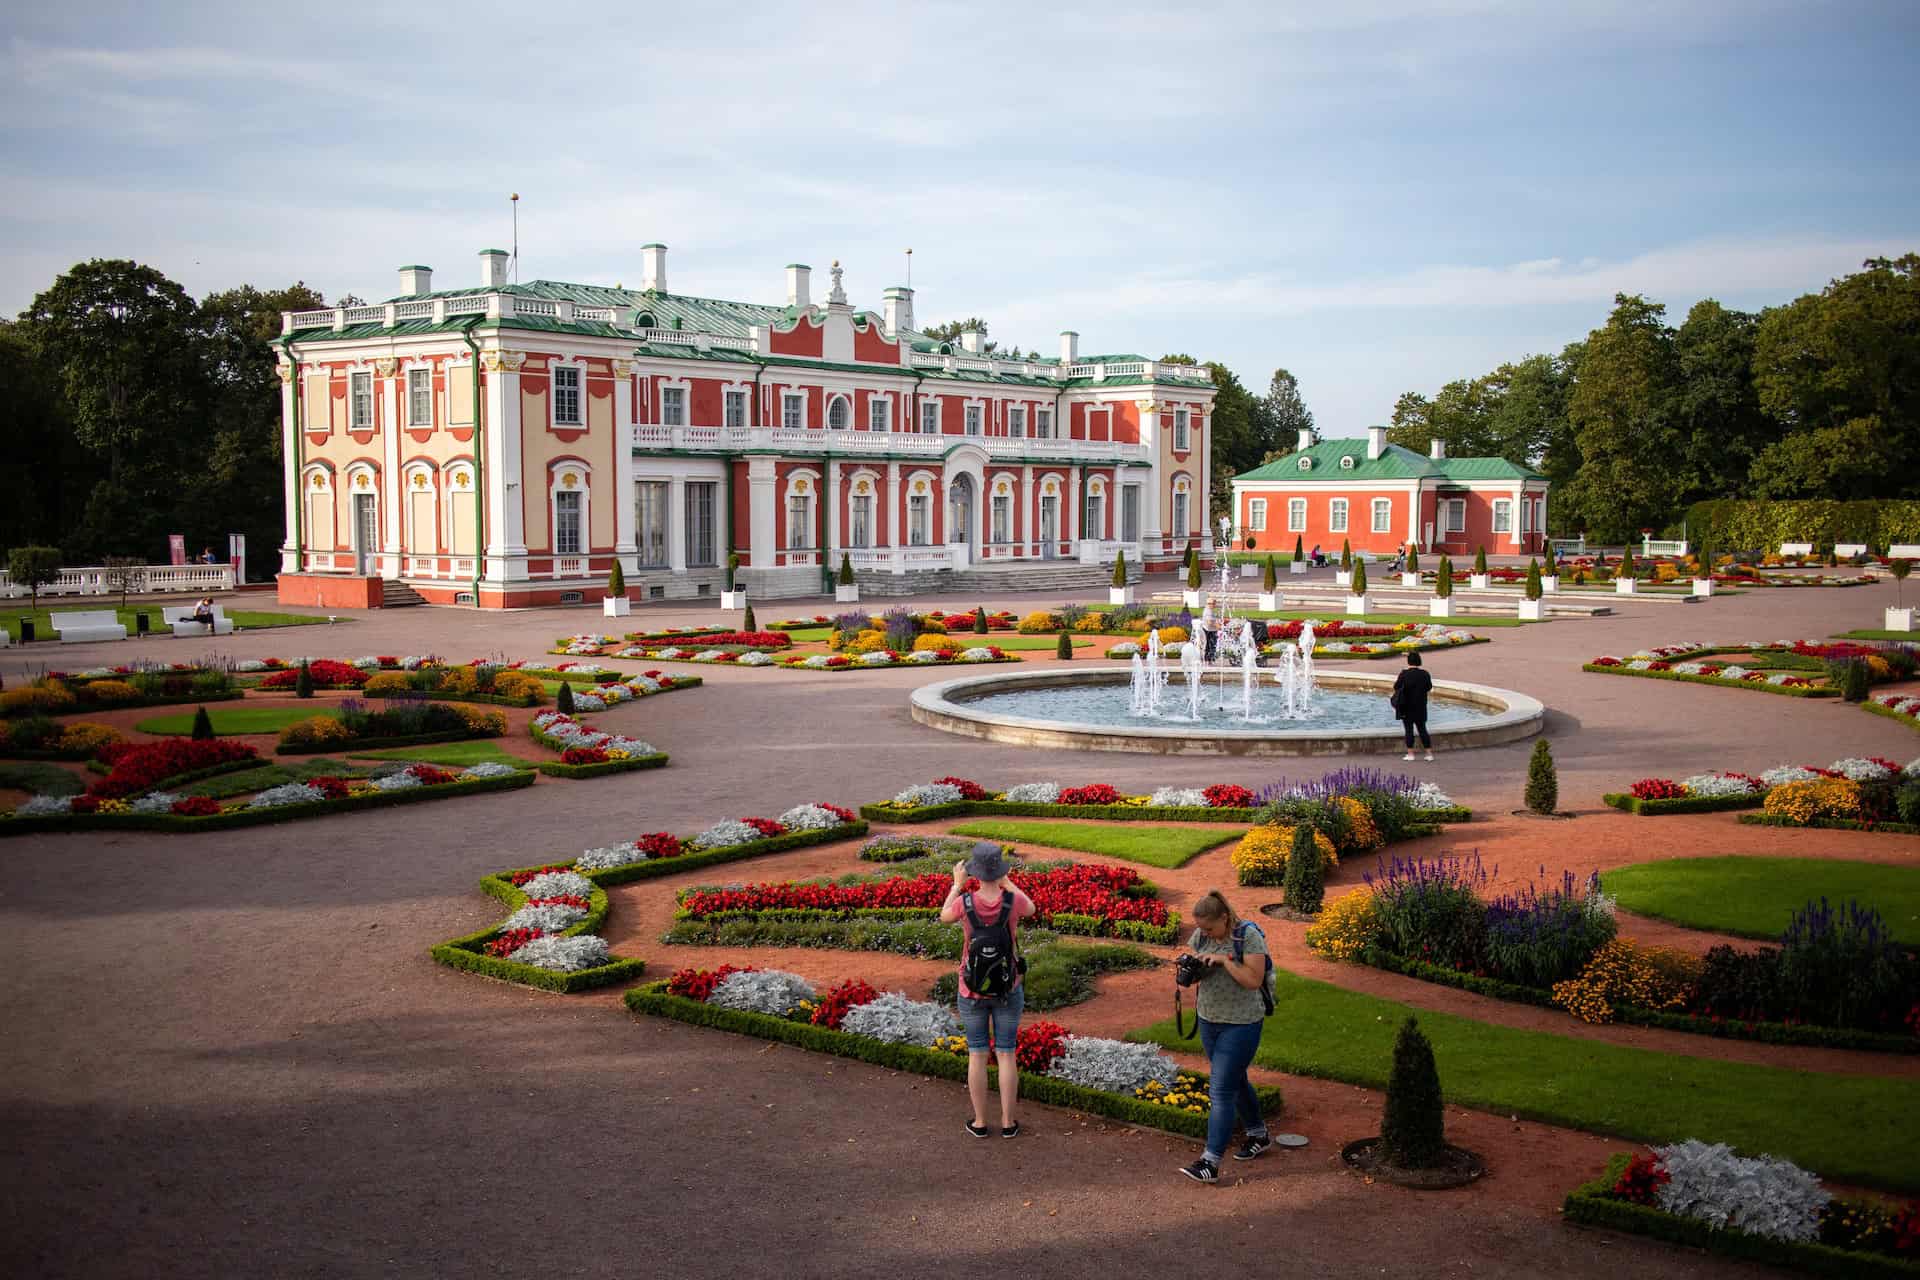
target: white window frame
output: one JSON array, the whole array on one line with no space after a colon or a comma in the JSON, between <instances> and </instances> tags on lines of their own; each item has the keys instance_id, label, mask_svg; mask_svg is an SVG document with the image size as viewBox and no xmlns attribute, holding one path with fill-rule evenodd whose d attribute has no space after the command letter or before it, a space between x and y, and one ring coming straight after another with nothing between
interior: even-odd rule
<instances>
[{"instance_id":1,"label":"white window frame","mask_svg":"<svg viewBox=\"0 0 1920 1280\"><path fill-rule=\"evenodd\" d=\"M1375 533L1390 533L1392 526L1392 503L1390 498L1376 498L1371 500L1370 508L1371 514L1371 523L1370 532Z\"/></svg>"},{"instance_id":2,"label":"white window frame","mask_svg":"<svg viewBox=\"0 0 1920 1280\"><path fill-rule=\"evenodd\" d=\"M1175 409L1174 414L1174 449L1178 452L1190 451L1190 412L1186 409Z\"/></svg>"},{"instance_id":3,"label":"white window frame","mask_svg":"<svg viewBox=\"0 0 1920 1280\"><path fill-rule=\"evenodd\" d=\"M873 544L873 516L876 497L870 492L865 494L856 493L851 496L849 502L849 529L848 546L856 548L871 548Z\"/></svg>"},{"instance_id":4,"label":"white window frame","mask_svg":"<svg viewBox=\"0 0 1920 1280\"><path fill-rule=\"evenodd\" d=\"M557 427L577 428L586 426L586 378L584 369L580 364L556 363L550 369L552 423ZM562 374L571 374L574 416L570 418L562 415Z\"/></svg>"},{"instance_id":5,"label":"white window frame","mask_svg":"<svg viewBox=\"0 0 1920 1280\"><path fill-rule=\"evenodd\" d=\"M406 368L407 415L409 428L432 428L433 422L432 367L425 364Z\"/></svg>"},{"instance_id":6,"label":"white window frame","mask_svg":"<svg viewBox=\"0 0 1920 1280\"><path fill-rule=\"evenodd\" d=\"M1304 498L1290 498L1288 502L1288 523L1286 531L1300 533L1306 531L1308 499Z\"/></svg>"},{"instance_id":7,"label":"white window frame","mask_svg":"<svg viewBox=\"0 0 1920 1280\"><path fill-rule=\"evenodd\" d=\"M1445 533L1464 533L1466 526L1465 516L1466 500L1462 498L1448 498L1444 503L1446 510L1443 515Z\"/></svg>"},{"instance_id":8,"label":"white window frame","mask_svg":"<svg viewBox=\"0 0 1920 1280\"><path fill-rule=\"evenodd\" d=\"M685 562L688 567L713 567L719 564L723 527L723 516L719 482L708 479L688 479L683 484L683 533ZM709 500L708 507L710 517L708 545L703 555L698 553L694 507L696 492L703 487Z\"/></svg>"},{"instance_id":9,"label":"white window frame","mask_svg":"<svg viewBox=\"0 0 1920 1280\"><path fill-rule=\"evenodd\" d=\"M1330 499L1329 510L1329 532L1346 533L1349 528L1349 500L1344 498Z\"/></svg>"},{"instance_id":10,"label":"white window frame","mask_svg":"<svg viewBox=\"0 0 1920 1280\"><path fill-rule=\"evenodd\" d=\"M1532 503L1522 500L1520 504L1521 522L1521 532L1525 534L1532 531Z\"/></svg>"},{"instance_id":11,"label":"white window frame","mask_svg":"<svg viewBox=\"0 0 1920 1280\"><path fill-rule=\"evenodd\" d=\"M374 429L374 407L373 374L369 371L355 371L349 373L349 422L351 430L368 431Z\"/></svg>"},{"instance_id":12,"label":"white window frame","mask_svg":"<svg viewBox=\"0 0 1920 1280\"><path fill-rule=\"evenodd\" d=\"M1268 501L1264 498L1249 499L1248 510L1248 520L1249 530L1255 532L1264 532L1266 528Z\"/></svg>"},{"instance_id":13,"label":"white window frame","mask_svg":"<svg viewBox=\"0 0 1920 1280\"><path fill-rule=\"evenodd\" d=\"M907 533L909 546L930 546L931 536L931 494L909 493L907 500Z\"/></svg>"},{"instance_id":14,"label":"white window frame","mask_svg":"<svg viewBox=\"0 0 1920 1280\"><path fill-rule=\"evenodd\" d=\"M803 429L807 428L806 415L807 398L804 392L790 391L782 391L781 396L781 425L783 429Z\"/></svg>"},{"instance_id":15,"label":"white window frame","mask_svg":"<svg viewBox=\"0 0 1920 1280\"><path fill-rule=\"evenodd\" d=\"M1052 439L1052 413L1051 409L1043 407L1036 409L1034 435L1034 439Z\"/></svg>"},{"instance_id":16,"label":"white window frame","mask_svg":"<svg viewBox=\"0 0 1920 1280\"><path fill-rule=\"evenodd\" d=\"M1188 528L1189 512L1189 493L1184 490L1177 490L1172 497L1172 527L1170 531L1174 536L1185 537L1192 531Z\"/></svg>"},{"instance_id":17,"label":"white window frame","mask_svg":"<svg viewBox=\"0 0 1920 1280\"><path fill-rule=\"evenodd\" d=\"M687 412L688 404L687 388L683 385L662 385L660 389L660 397L661 425L672 426L688 426Z\"/></svg>"},{"instance_id":18,"label":"white window frame","mask_svg":"<svg viewBox=\"0 0 1920 1280\"><path fill-rule=\"evenodd\" d=\"M984 434L985 413L983 404L976 402L966 404L964 411L964 434L971 436L980 436Z\"/></svg>"},{"instance_id":19,"label":"white window frame","mask_svg":"<svg viewBox=\"0 0 1920 1280\"><path fill-rule=\"evenodd\" d=\"M748 394L745 390L729 389L723 392L723 425L728 428L743 429L748 426Z\"/></svg>"},{"instance_id":20,"label":"white window frame","mask_svg":"<svg viewBox=\"0 0 1920 1280\"><path fill-rule=\"evenodd\" d=\"M1007 433L1010 438L1026 438L1026 406L1009 406L1007 410Z\"/></svg>"},{"instance_id":21,"label":"white window frame","mask_svg":"<svg viewBox=\"0 0 1920 1280\"><path fill-rule=\"evenodd\" d=\"M870 392L868 430L875 432L886 432L890 430L890 420L891 402L888 393Z\"/></svg>"},{"instance_id":22,"label":"white window frame","mask_svg":"<svg viewBox=\"0 0 1920 1280\"><path fill-rule=\"evenodd\" d=\"M646 569L663 569L670 566L673 523L671 482L666 476L638 476L634 482L634 534L638 567ZM649 549L650 542L639 502L643 486L661 486L648 492L659 494L660 536L657 545L657 560Z\"/></svg>"},{"instance_id":23,"label":"white window frame","mask_svg":"<svg viewBox=\"0 0 1920 1280\"><path fill-rule=\"evenodd\" d=\"M1011 543L1012 539L1012 498L1010 494L995 493L990 499L990 541L997 544Z\"/></svg>"},{"instance_id":24,"label":"white window frame","mask_svg":"<svg viewBox=\"0 0 1920 1280\"><path fill-rule=\"evenodd\" d=\"M846 430L852 425L852 404L848 396L842 393L835 393L828 396L825 408L825 426L831 430ZM835 417L836 407L840 412L840 419L836 424Z\"/></svg>"},{"instance_id":25,"label":"white window frame","mask_svg":"<svg viewBox=\"0 0 1920 1280\"><path fill-rule=\"evenodd\" d=\"M923 434L941 434L941 407L938 399L930 398L920 402L920 414L919 431Z\"/></svg>"},{"instance_id":26,"label":"white window frame","mask_svg":"<svg viewBox=\"0 0 1920 1280\"><path fill-rule=\"evenodd\" d=\"M552 525L552 554L559 556L580 556L586 554L586 547L590 544L587 521L588 514L585 488L568 489L555 487L550 494L550 501ZM576 545L570 549L564 546L562 536L564 525L560 519L561 511L561 501L562 497L577 497L579 501L577 513L578 525L574 530Z\"/></svg>"},{"instance_id":27,"label":"white window frame","mask_svg":"<svg viewBox=\"0 0 1920 1280\"><path fill-rule=\"evenodd\" d=\"M1512 499L1494 499L1492 506L1492 533L1512 533Z\"/></svg>"}]
</instances>

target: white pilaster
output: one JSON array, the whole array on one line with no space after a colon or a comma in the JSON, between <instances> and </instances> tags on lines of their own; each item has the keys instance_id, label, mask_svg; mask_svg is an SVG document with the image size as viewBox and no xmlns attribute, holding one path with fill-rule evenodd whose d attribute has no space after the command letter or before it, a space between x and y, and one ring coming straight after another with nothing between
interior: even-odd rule
<instances>
[{"instance_id":1,"label":"white pilaster","mask_svg":"<svg viewBox=\"0 0 1920 1280\"><path fill-rule=\"evenodd\" d=\"M1525 548L1521 507L1525 499L1524 487L1514 489L1512 496L1513 507L1510 525L1510 540L1514 554L1523 554Z\"/></svg>"},{"instance_id":2,"label":"white pilaster","mask_svg":"<svg viewBox=\"0 0 1920 1280\"><path fill-rule=\"evenodd\" d=\"M841 546L840 497L840 462L829 458L825 465L826 481L824 499L827 505L826 538L827 545L823 548L823 564L837 572L838 559L832 553Z\"/></svg>"},{"instance_id":3,"label":"white pilaster","mask_svg":"<svg viewBox=\"0 0 1920 1280\"><path fill-rule=\"evenodd\" d=\"M381 558L381 577L391 579L400 577L403 505L406 500L401 479L399 440L401 399L399 391L400 377L394 361L388 360L375 365L381 371L383 458L381 505L383 516L383 554Z\"/></svg>"},{"instance_id":4,"label":"white pilaster","mask_svg":"<svg viewBox=\"0 0 1920 1280\"><path fill-rule=\"evenodd\" d=\"M280 365L282 380L283 507L285 535L281 552L281 573L296 573L300 571L299 555L296 549L296 521L303 496L298 465L299 446L294 425L294 399L299 391L299 382L292 376L294 365Z\"/></svg>"},{"instance_id":5,"label":"white pilaster","mask_svg":"<svg viewBox=\"0 0 1920 1280\"><path fill-rule=\"evenodd\" d=\"M1037 503L1034 494L1032 465L1022 465L1019 501L1021 505L1021 535L1019 540L1025 544L1027 559L1037 555L1037 540L1035 536L1037 516Z\"/></svg>"},{"instance_id":6,"label":"white pilaster","mask_svg":"<svg viewBox=\"0 0 1920 1280\"><path fill-rule=\"evenodd\" d=\"M1067 534L1072 545L1069 554L1077 554L1084 515L1084 508L1081 500L1082 468L1076 465L1070 468L1068 498L1069 506L1063 525L1062 533Z\"/></svg>"},{"instance_id":7,"label":"white pilaster","mask_svg":"<svg viewBox=\"0 0 1920 1280\"><path fill-rule=\"evenodd\" d=\"M616 528L616 554L629 574L637 571L637 550L634 503L635 498L633 454L634 397L635 392L632 361L614 360L613 365L615 376L613 395L614 402L615 464L612 496L615 506Z\"/></svg>"},{"instance_id":8,"label":"white pilaster","mask_svg":"<svg viewBox=\"0 0 1920 1280\"><path fill-rule=\"evenodd\" d=\"M527 579L524 508L528 498L523 489L521 400L518 379L524 356L519 352L484 351L483 366L487 375L484 391L485 481L488 512L484 578L495 581L518 581ZM545 501L544 491L533 495L531 501Z\"/></svg>"},{"instance_id":9,"label":"white pilaster","mask_svg":"<svg viewBox=\"0 0 1920 1280\"><path fill-rule=\"evenodd\" d=\"M685 488L685 477L676 473L670 480L669 507L667 524L669 568L676 573L683 573L687 570L686 549L687 542ZM629 488L629 511L631 511L631 488Z\"/></svg>"},{"instance_id":10,"label":"white pilaster","mask_svg":"<svg viewBox=\"0 0 1920 1280\"><path fill-rule=\"evenodd\" d=\"M1423 495L1421 482L1415 481L1410 492L1407 544L1419 544L1419 527Z\"/></svg>"},{"instance_id":11,"label":"white pilaster","mask_svg":"<svg viewBox=\"0 0 1920 1280\"><path fill-rule=\"evenodd\" d=\"M882 533L882 544L891 549L897 549L899 544L895 534L897 521L905 517L896 515L900 510L903 500L900 490L899 466L897 462L888 462L885 483L886 489L881 527ZM893 559L898 561L897 552Z\"/></svg>"},{"instance_id":12,"label":"white pilaster","mask_svg":"<svg viewBox=\"0 0 1920 1280\"><path fill-rule=\"evenodd\" d=\"M751 566L757 570L768 570L774 567L776 552L775 515L777 500L775 458L758 454L749 458L750 544Z\"/></svg>"}]
</instances>

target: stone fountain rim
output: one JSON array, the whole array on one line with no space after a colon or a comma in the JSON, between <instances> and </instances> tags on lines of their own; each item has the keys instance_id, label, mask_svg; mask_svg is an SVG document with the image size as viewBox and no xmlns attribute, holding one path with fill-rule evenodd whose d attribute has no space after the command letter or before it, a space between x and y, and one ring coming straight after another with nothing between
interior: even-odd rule
<instances>
[{"instance_id":1,"label":"stone fountain rim","mask_svg":"<svg viewBox=\"0 0 1920 1280\"><path fill-rule=\"evenodd\" d=\"M1098 725L968 709L966 699L993 693L1056 687L1131 683L1131 672L1051 670L1019 673L995 673L951 679L921 687L912 693L909 712L917 722L947 732L1021 746L1170 754L1321 755L1358 754L1403 749L1399 721L1390 721L1377 728L1211 728L1198 732L1187 726ZM1461 725L1432 727L1435 750L1498 745L1531 737L1542 730L1546 708L1538 700L1514 690L1459 681L1435 681L1431 697L1493 709L1494 715ZM1384 693L1392 688L1391 675L1315 671L1316 686Z\"/></svg>"}]
</instances>

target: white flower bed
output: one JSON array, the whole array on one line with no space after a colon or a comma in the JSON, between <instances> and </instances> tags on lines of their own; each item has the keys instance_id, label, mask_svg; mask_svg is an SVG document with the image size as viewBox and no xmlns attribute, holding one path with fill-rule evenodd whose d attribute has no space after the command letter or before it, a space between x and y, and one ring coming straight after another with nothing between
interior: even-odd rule
<instances>
[{"instance_id":1,"label":"white flower bed","mask_svg":"<svg viewBox=\"0 0 1920 1280\"><path fill-rule=\"evenodd\" d=\"M905 660L916 663L934 663L940 661L941 656L938 651L930 650L919 650L909 654Z\"/></svg>"},{"instance_id":2,"label":"white flower bed","mask_svg":"<svg viewBox=\"0 0 1920 1280\"><path fill-rule=\"evenodd\" d=\"M1692 796L1710 798L1756 794L1765 789L1763 785L1757 785L1746 778L1715 772L1689 776L1678 783Z\"/></svg>"},{"instance_id":3,"label":"white flower bed","mask_svg":"<svg viewBox=\"0 0 1920 1280\"><path fill-rule=\"evenodd\" d=\"M608 703L602 698L596 694L581 692L576 692L573 697L575 712L582 713L603 711L607 709Z\"/></svg>"},{"instance_id":4,"label":"white flower bed","mask_svg":"<svg viewBox=\"0 0 1920 1280\"><path fill-rule=\"evenodd\" d=\"M14 811L16 817L24 817L66 815L71 813L73 797L46 795L34 795Z\"/></svg>"},{"instance_id":5,"label":"white flower bed","mask_svg":"<svg viewBox=\"0 0 1920 1280\"><path fill-rule=\"evenodd\" d=\"M1066 1052L1049 1067L1047 1075L1084 1087L1128 1095L1152 1081L1169 1086L1174 1083L1179 1069L1173 1059L1152 1045L1128 1043L1104 1038L1069 1035L1062 1040Z\"/></svg>"},{"instance_id":6,"label":"white flower bed","mask_svg":"<svg viewBox=\"0 0 1920 1280\"><path fill-rule=\"evenodd\" d=\"M1834 762L1830 767L1847 778L1858 782L1877 781L1892 777L1892 771L1873 761L1861 758L1845 758Z\"/></svg>"},{"instance_id":7,"label":"white flower bed","mask_svg":"<svg viewBox=\"0 0 1920 1280\"><path fill-rule=\"evenodd\" d=\"M844 819L835 813L817 804L803 804L789 809L778 816L777 821L792 831L816 831L829 830L844 824Z\"/></svg>"},{"instance_id":8,"label":"white flower bed","mask_svg":"<svg viewBox=\"0 0 1920 1280\"><path fill-rule=\"evenodd\" d=\"M575 861L574 866L578 871L598 871L645 861L648 856L641 852L634 841L621 844L586 849Z\"/></svg>"},{"instance_id":9,"label":"white flower bed","mask_svg":"<svg viewBox=\"0 0 1920 1280\"><path fill-rule=\"evenodd\" d=\"M726 657L728 651L717 649L709 649L698 652L695 656L695 661L710 662L719 661Z\"/></svg>"},{"instance_id":10,"label":"white flower bed","mask_svg":"<svg viewBox=\"0 0 1920 1280\"><path fill-rule=\"evenodd\" d=\"M1717 1229L1734 1229L1775 1240L1809 1242L1818 1238L1820 1214L1831 1198L1814 1175L1787 1161L1763 1155L1751 1158L1735 1155L1726 1144L1707 1144L1693 1139L1654 1150L1670 1176L1656 1194L1662 1210L1703 1221Z\"/></svg>"},{"instance_id":11,"label":"white flower bed","mask_svg":"<svg viewBox=\"0 0 1920 1280\"><path fill-rule=\"evenodd\" d=\"M995 656L990 648L978 647L970 647L962 651L959 656L959 660L963 662L990 662L995 660Z\"/></svg>"},{"instance_id":12,"label":"white flower bed","mask_svg":"<svg viewBox=\"0 0 1920 1280\"><path fill-rule=\"evenodd\" d=\"M1718 674L1718 678L1726 680L1742 680L1749 674L1749 669L1736 664L1723 667Z\"/></svg>"},{"instance_id":13,"label":"white flower bed","mask_svg":"<svg viewBox=\"0 0 1920 1280\"><path fill-rule=\"evenodd\" d=\"M872 1001L849 1009L842 1020L842 1030L888 1042L931 1047L938 1037L957 1034L960 1028L952 1010L944 1006L913 1000L898 992L885 992Z\"/></svg>"},{"instance_id":14,"label":"white flower bed","mask_svg":"<svg viewBox=\"0 0 1920 1280\"><path fill-rule=\"evenodd\" d=\"M742 654L735 664L740 666L761 667L773 665L775 660L771 655L763 652L751 652Z\"/></svg>"},{"instance_id":15,"label":"white flower bed","mask_svg":"<svg viewBox=\"0 0 1920 1280\"><path fill-rule=\"evenodd\" d=\"M413 789L424 785L421 780L408 769L403 768L373 779L370 785L378 791L387 792Z\"/></svg>"},{"instance_id":16,"label":"white flower bed","mask_svg":"<svg viewBox=\"0 0 1920 1280\"><path fill-rule=\"evenodd\" d=\"M1112 646L1108 651L1110 656L1117 657L1130 657L1142 653L1142 646L1136 641L1124 641Z\"/></svg>"},{"instance_id":17,"label":"white flower bed","mask_svg":"<svg viewBox=\"0 0 1920 1280\"><path fill-rule=\"evenodd\" d=\"M325 793L321 789L302 783L287 783L257 793L249 802L249 809L260 809L310 803L326 799ZM419 786L417 778L414 784Z\"/></svg>"},{"instance_id":18,"label":"white flower bed","mask_svg":"<svg viewBox=\"0 0 1920 1280\"><path fill-rule=\"evenodd\" d=\"M540 899L567 896L575 896L590 899L594 888L593 883L584 876L572 871L547 871L535 876L519 887L521 892L529 899Z\"/></svg>"},{"instance_id":19,"label":"white flower bed","mask_svg":"<svg viewBox=\"0 0 1920 1280\"><path fill-rule=\"evenodd\" d=\"M1412 791L1405 796L1414 808L1424 810L1454 808L1454 801L1442 788L1431 782L1422 782Z\"/></svg>"},{"instance_id":20,"label":"white flower bed","mask_svg":"<svg viewBox=\"0 0 1920 1280\"><path fill-rule=\"evenodd\" d=\"M496 762L483 762L464 768L458 776L476 779L491 779L511 776L519 772L515 767Z\"/></svg>"},{"instance_id":21,"label":"white flower bed","mask_svg":"<svg viewBox=\"0 0 1920 1280\"><path fill-rule=\"evenodd\" d=\"M1761 781L1771 788L1793 782L1817 780L1822 775L1812 770L1800 766L1782 765L1765 771L1760 775Z\"/></svg>"},{"instance_id":22,"label":"white flower bed","mask_svg":"<svg viewBox=\"0 0 1920 1280\"><path fill-rule=\"evenodd\" d=\"M265 661L254 659L246 659L235 664L234 669L236 673L250 674L270 670L269 665Z\"/></svg>"},{"instance_id":23,"label":"white flower bed","mask_svg":"<svg viewBox=\"0 0 1920 1280\"><path fill-rule=\"evenodd\" d=\"M131 802L130 811L137 814L162 814L169 813L173 804L182 797L176 794L156 791L142 796Z\"/></svg>"},{"instance_id":24,"label":"white flower bed","mask_svg":"<svg viewBox=\"0 0 1920 1280\"><path fill-rule=\"evenodd\" d=\"M893 798L893 804L906 807L927 807L955 802L961 799L961 789L950 784L928 783L908 787Z\"/></svg>"},{"instance_id":25,"label":"white flower bed","mask_svg":"<svg viewBox=\"0 0 1920 1280\"><path fill-rule=\"evenodd\" d=\"M525 904L508 916L499 927L504 931L521 928L536 929L544 933L559 933L586 917L588 913L585 909L562 903Z\"/></svg>"},{"instance_id":26,"label":"white flower bed","mask_svg":"<svg viewBox=\"0 0 1920 1280\"><path fill-rule=\"evenodd\" d=\"M1058 803L1060 788L1057 783L1048 782L1018 784L1006 792L1005 799L1010 802L1050 805Z\"/></svg>"},{"instance_id":27,"label":"white flower bed","mask_svg":"<svg viewBox=\"0 0 1920 1280\"><path fill-rule=\"evenodd\" d=\"M872 666L881 666L890 665L894 662L894 658L888 651L878 650L863 654L858 656L857 660L861 665Z\"/></svg>"},{"instance_id":28,"label":"white flower bed","mask_svg":"<svg viewBox=\"0 0 1920 1280\"><path fill-rule=\"evenodd\" d=\"M639 696L646 696L658 692L663 687L657 679L643 675L637 675L632 677L626 682L627 686Z\"/></svg>"},{"instance_id":29,"label":"white flower bed","mask_svg":"<svg viewBox=\"0 0 1920 1280\"><path fill-rule=\"evenodd\" d=\"M829 665L830 655L816 654L807 657L795 665L810 669L824 669Z\"/></svg>"},{"instance_id":30,"label":"white flower bed","mask_svg":"<svg viewBox=\"0 0 1920 1280\"><path fill-rule=\"evenodd\" d=\"M738 820L721 820L689 840L685 844L698 849L713 849L730 847L745 844L766 838L752 826Z\"/></svg>"},{"instance_id":31,"label":"white flower bed","mask_svg":"<svg viewBox=\"0 0 1920 1280\"><path fill-rule=\"evenodd\" d=\"M604 938L590 933L565 937L545 936L533 939L509 955L511 961L555 972L574 972L603 966L612 962L609 948Z\"/></svg>"},{"instance_id":32,"label":"white flower bed","mask_svg":"<svg viewBox=\"0 0 1920 1280\"><path fill-rule=\"evenodd\" d=\"M1204 791L1200 789L1168 787L1164 787L1155 791L1146 802L1149 807L1205 808L1209 806Z\"/></svg>"},{"instance_id":33,"label":"white flower bed","mask_svg":"<svg viewBox=\"0 0 1920 1280\"><path fill-rule=\"evenodd\" d=\"M715 1007L741 1010L784 1017L801 1002L815 1000L815 992L809 983L799 975L777 970L756 970L730 974L716 985L707 1003Z\"/></svg>"}]
</instances>

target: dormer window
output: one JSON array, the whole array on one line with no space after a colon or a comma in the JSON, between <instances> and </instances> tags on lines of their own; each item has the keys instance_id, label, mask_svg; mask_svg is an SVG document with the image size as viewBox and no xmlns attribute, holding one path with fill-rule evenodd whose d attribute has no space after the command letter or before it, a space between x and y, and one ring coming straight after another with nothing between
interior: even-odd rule
<instances>
[{"instance_id":1,"label":"dormer window","mask_svg":"<svg viewBox=\"0 0 1920 1280\"><path fill-rule=\"evenodd\" d=\"M1313 459L1310 455L1301 457L1298 464L1300 470L1304 472L1310 471L1313 466Z\"/></svg>"},{"instance_id":2,"label":"dormer window","mask_svg":"<svg viewBox=\"0 0 1920 1280\"><path fill-rule=\"evenodd\" d=\"M1341 468L1345 470L1352 470L1355 465L1355 458L1351 455L1343 455L1340 464Z\"/></svg>"}]
</instances>

